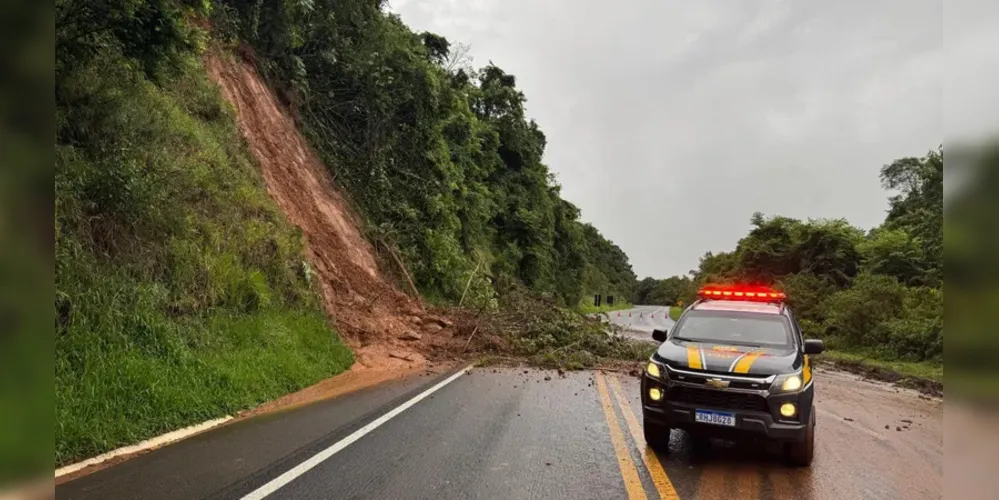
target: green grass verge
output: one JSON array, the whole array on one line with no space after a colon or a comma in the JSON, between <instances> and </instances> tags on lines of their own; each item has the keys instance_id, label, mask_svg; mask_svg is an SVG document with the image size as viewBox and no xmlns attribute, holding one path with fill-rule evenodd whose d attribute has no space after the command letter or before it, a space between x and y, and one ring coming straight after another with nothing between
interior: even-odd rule
<instances>
[{"instance_id":1,"label":"green grass verge","mask_svg":"<svg viewBox=\"0 0 999 500\"><path fill-rule=\"evenodd\" d=\"M943 364L928 362L911 362L881 359L860 353L837 350L827 350L821 354L820 358L835 362L840 362L868 368L874 368L896 373L903 377L912 377L931 380L938 383L943 383L944 369Z\"/></svg>"},{"instance_id":2,"label":"green grass verge","mask_svg":"<svg viewBox=\"0 0 999 500\"><path fill-rule=\"evenodd\" d=\"M245 409L344 371L352 362L352 352L338 340L317 300L316 285L305 261L300 231L289 224L266 191L261 175L218 89L207 78L198 58L191 57L159 86L146 79L134 66L112 53L101 53L86 65L61 78L56 94L58 131L55 152L56 231L55 296L55 402L54 461L57 467L182 427Z\"/></svg>"},{"instance_id":3,"label":"green grass verge","mask_svg":"<svg viewBox=\"0 0 999 500\"><path fill-rule=\"evenodd\" d=\"M604 303L599 306L594 306L592 299L585 299L579 306L579 311L585 314L593 314L621 310L632 309L634 306L626 301L615 302L615 304L611 305Z\"/></svg>"},{"instance_id":4,"label":"green grass verge","mask_svg":"<svg viewBox=\"0 0 999 500\"><path fill-rule=\"evenodd\" d=\"M672 320L677 321L682 313L683 312L683 308L676 306L671 306L669 310L669 316Z\"/></svg>"},{"instance_id":5,"label":"green grass verge","mask_svg":"<svg viewBox=\"0 0 999 500\"><path fill-rule=\"evenodd\" d=\"M345 370L353 361L352 353L332 335L323 314L268 311L250 315L217 315L200 322L180 324L166 320L151 326L150 334L163 337L167 353L132 343L63 346L56 367L56 402L55 458L57 466L77 461L172 430L236 412L275 398ZM206 339L206 345L190 345L189 339Z\"/></svg>"}]
</instances>

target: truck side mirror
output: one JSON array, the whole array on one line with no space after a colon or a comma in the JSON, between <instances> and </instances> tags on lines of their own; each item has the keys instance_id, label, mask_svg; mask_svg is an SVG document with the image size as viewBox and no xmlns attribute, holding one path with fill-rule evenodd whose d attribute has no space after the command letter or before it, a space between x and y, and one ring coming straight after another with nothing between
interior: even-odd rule
<instances>
[{"instance_id":1,"label":"truck side mirror","mask_svg":"<svg viewBox=\"0 0 999 500\"><path fill-rule=\"evenodd\" d=\"M811 355L818 355L824 351L824 344L822 340L816 339L806 339L804 343L804 354Z\"/></svg>"},{"instance_id":2,"label":"truck side mirror","mask_svg":"<svg viewBox=\"0 0 999 500\"><path fill-rule=\"evenodd\" d=\"M660 342L664 342L667 338L667 331L664 330L654 329L652 333L653 340Z\"/></svg>"}]
</instances>

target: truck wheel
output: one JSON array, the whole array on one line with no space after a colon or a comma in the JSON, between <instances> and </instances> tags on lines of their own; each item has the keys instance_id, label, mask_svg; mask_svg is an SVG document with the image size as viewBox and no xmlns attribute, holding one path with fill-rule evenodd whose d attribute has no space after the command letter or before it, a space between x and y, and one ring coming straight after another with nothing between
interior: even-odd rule
<instances>
[{"instance_id":1,"label":"truck wheel","mask_svg":"<svg viewBox=\"0 0 999 500\"><path fill-rule=\"evenodd\" d=\"M643 424L644 430L644 437L646 442L653 450L665 453L669 451L668 449L671 432L670 428L659 424L655 424L647 421Z\"/></svg>"},{"instance_id":2,"label":"truck wheel","mask_svg":"<svg viewBox=\"0 0 999 500\"><path fill-rule=\"evenodd\" d=\"M785 456L790 465L801 467L807 467L811 465L814 454L814 435L815 419L813 411L809 424L806 428L806 432L803 441L795 443L787 443L785 449Z\"/></svg>"}]
</instances>

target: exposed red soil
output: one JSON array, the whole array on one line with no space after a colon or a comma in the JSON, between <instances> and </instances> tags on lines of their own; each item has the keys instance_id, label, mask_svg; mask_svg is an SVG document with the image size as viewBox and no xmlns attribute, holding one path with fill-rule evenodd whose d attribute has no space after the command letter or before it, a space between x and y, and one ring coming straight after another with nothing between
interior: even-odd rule
<instances>
[{"instance_id":1,"label":"exposed red soil","mask_svg":"<svg viewBox=\"0 0 999 500\"><path fill-rule=\"evenodd\" d=\"M294 120L250 63L223 54L211 53L205 57L205 65L209 75L220 85L223 95L235 107L237 123L260 167L268 192L290 221L303 231L308 260L316 271L325 309L342 337L355 351L357 361L350 371L361 373L421 368L430 360L444 360L455 331L452 321L426 313L418 300L403 293L388 279L379 267L373 246L360 232L361 220L353 211L333 182L329 172L298 130Z\"/></svg>"}]
</instances>

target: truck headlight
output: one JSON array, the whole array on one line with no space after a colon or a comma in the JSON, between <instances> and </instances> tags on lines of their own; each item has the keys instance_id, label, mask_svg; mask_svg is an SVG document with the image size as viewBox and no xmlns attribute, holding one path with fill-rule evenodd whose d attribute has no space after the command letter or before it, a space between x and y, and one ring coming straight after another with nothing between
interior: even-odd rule
<instances>
[{"instance_id":1,"label":"truck headlight","mask_svg":"<svg viewBox=\"0 0 999 500\"><path fill-rule=\"evenodd\" d=\"M793 392L801 389L802 385L802 378L798 375L793 375L786 378L782 384L782 391L787 392Z\"/></svg>"},{"instance_id":2,"label":"truck headlight","mask_svg":"<svg viewBox=\"0 0 999 500\"><path fill-rule=\"evenodd\" d=\"M803 382L800 371L797 373L782 375L775 380L772 390L774 392L790 393L799 391L803 386Z\"/></svg>"},{"instance_id":3,"label":"truck headlight","mask_svg":"<svg viewBox=\"0 0 999 500\"><path fill-rule=\"evenodd\" d=\"M658 365L653 362L649 362L646 368L646 373L650 376L654 378L661 379L661 371Z\"/></svg>"}]
</instances>

